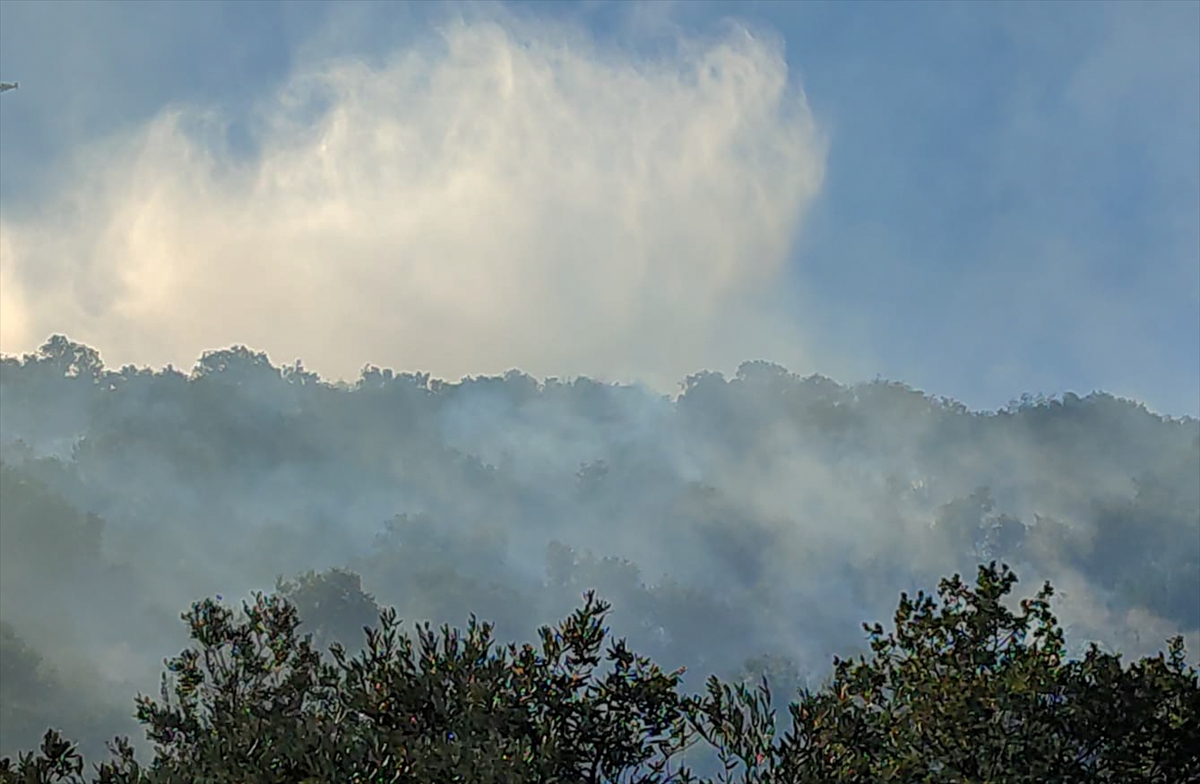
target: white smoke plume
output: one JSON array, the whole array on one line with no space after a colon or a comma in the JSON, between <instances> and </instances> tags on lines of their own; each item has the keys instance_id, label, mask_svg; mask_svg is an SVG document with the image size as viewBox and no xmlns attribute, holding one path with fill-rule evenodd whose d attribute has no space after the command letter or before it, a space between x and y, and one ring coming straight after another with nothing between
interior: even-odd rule
<instances>
[{"instance_id":1,"label":"white smoke plume","mask_svg":"<svg viewBox=\"0 0 1200 784\"><path fill-rule=\"evenodd\" d=\"M261 99L252 114L253 153L239 155L226 141L234 118L212 107L174 106L135 131L85 146L64 170L59 201L23 216L6 216L0 230L0 351L29 351L54 331L103 348L109 365L173 362L186 368L202 351L235 342L251 345L284 362L298 356L324 376L353 377L366 362L424 370L446 378L518 367L535 375L588 375L670 385L700 367L730 369L747 357L769 357L799 369L811 365L811 349L789 320L789 305L779 296L792 240L822 183L826 143L776 43L736 27L719 39L679 40L671 54L652 59L605 48L573 29L509 18L454 21L433 36L376 64L341 57L300 64L277 91Z\"/></svg>"}]
</instances>

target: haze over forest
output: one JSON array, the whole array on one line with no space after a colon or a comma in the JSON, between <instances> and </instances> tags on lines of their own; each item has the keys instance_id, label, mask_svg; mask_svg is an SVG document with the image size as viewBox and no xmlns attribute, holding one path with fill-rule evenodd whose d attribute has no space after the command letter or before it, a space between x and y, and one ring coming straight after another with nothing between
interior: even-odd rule
<instances>
[{"instance_id":1,"label":"haze over forest","mask_svg":"<svg viewBox=\"0 0 1200 784\"><path fill-rule=\"evenodd\" d=\"M157 694L163 661L189 644L181 613L206 596L236 605L256 589L287 594L319 642L358 643L382 606L413 622L495 621L498 639L524 641L571 610L590 587L613 605L612 631L699 692L708 674L741 681L767 672L778 694L828 676L831 657L862 650L862 621L888 622L900 596L996 558L1015 568L1026 596L1048 578L1073 651L1094 640L1132 657L1156 653L1174 633L1200 648L1200 4L536 3L30 3L0 2L0 72L21 87L3 93L0 129L0 756L29 748L54 724L94 758L115 733L143 737L131 718L136 693Z\"/></svg>"},{"instance_id":2,"label":"haze over forest","mask_svg":"<svg viewBox=\"0 0 1200 784\"><path fill-rule=\"evenodd\" d=\"M207 352L192 369L105 368L97 351L57 335L36 353L0 363L2 454L0 600L6 647L1 752L33 746L48 722L63 727L93 754L116 732L131 732L131 699L138 691L155 695L162 661L188 642L179 615L192 601L215 594L235 604L253 590L285 590L320 641L358 642L380 606L395 606L403 619L463 624L470 613L496 622L499 639L523 639L567 613L590 587L614 604L611 630L666 667L688 666L696 691L710 672L734 679L768 672L779 693L826 676L831 656L862 647L861 621L888 618L897 597L994 558L1013 565L1028 585L1050 578L1059 591L1056 608L1076 649L1093 639L1133 657L1160 650L1167 636L1183 632L1192 653L1200 648L1200 420L1151 414L1142 405L1103 394L1017 401L1005 410L981 413L885 380L847 386L764 362L746 362L731 379L712 372L689 376L673 399L638 386L534 378L518 372L453 382L368 366L354 383L324 381L298 363L280 366L246 347ZM21 647L44 660L35 674Z\"/></svg>"}]
</instances>

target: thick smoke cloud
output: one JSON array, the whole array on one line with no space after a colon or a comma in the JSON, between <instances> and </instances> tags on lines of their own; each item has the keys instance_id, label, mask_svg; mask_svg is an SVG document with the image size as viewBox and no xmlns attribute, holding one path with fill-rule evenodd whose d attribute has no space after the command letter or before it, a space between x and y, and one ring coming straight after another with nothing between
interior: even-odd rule
<instances>
[{"instance_id":1,"label":"thick smoke cloud","mask_svg":"<svg viewBox=\"0 0 1200 784\"><path fill-rule=\"evenodd\" d=\"M824 141L777 45L738 28L715 40L679 40L670 54L641 59L604 48L567 28L508 18L449 22L439 33L376 64L336 57L300 65L274 94L263 97L252 112L253 153L243 155L227 142L235 119L211 107L172 106L143 128L85 147L63 174L62 201L3 221L2 350L29 351L55 331L104 347L107 361L186 365L211 346L246 342L279 357L300 357L324 375L352 378L367 361L421 369L449 378L516 367L539 376L581 374L671 384L700 366L730 369L747 356L766 356L799 368L810 365L804 340L789 323L787 306L775 297L793 236L823 180Z\"/></svg>"}]
</instances>

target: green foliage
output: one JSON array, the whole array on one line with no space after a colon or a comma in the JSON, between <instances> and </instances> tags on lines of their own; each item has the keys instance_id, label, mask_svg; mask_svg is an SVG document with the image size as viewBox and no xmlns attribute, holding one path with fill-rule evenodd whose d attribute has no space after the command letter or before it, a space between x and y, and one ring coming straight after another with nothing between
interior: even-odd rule
<instances>
[{"instance_id":1,"label":"green foliage","mask_svg":"<svg viewBox=\"0 0 1200 784\"><path fill-rule=\"evenodd\" d=\"M160 702L139 696L136 711L157 751L153 764L139 769L121 742L113 744L119 759L99 766L97 782L296 782L300 781L657 782L676 780L663 771L678 749L682 700L677 693L680 673L665 673L615 640L601 656L608 605L588 593L584 605L554 629L542 628L540 645L495 647L489 626L472 618L464 635L443 626L440 635L425 624L415 640L398 634L394 611L384 611L362 654L349 660L340 645L333 646L333 663L324 663L308 639L298 639L296 609L280 597L257 596L239 621L232 611L209 600L196 604L184 617L198 646L169 661ZM40 756L2 763L4 782L81 781L79 761L55 733L48 733Z\"/></svg>"},{"instance_id":2,"label":"green foliage","mask_svg":"<svg viewBox=\"0 0 1200 784\"><path fill-rule=\"evenodd\" d=\"M867 623L872 655L834 662L832 678L818 689L801 689L789 708L793 727L779 736L767 677L756 690L710 678L704 696L680 696L681 671L666 673L616 639L602 656L609 606L589 592L583 605L555 628L542 627L539 646L494 645L491 626L471 618L465 632L419 626L416 640L399 634L394 610L384 610L361 655L351 658L336 644L329 664L297 631L297 609L282 597L257 595L241 616L208 599L183 616L197 645L169 662L159 701L139 696L136 711L157 751L149 767L140 767L124 739L111 744L115 759L99 765L92 781L107 784L343 782L682 782L699 780L677 757L700 738L713 748L720 767L712 781L769 784L832 782L1186 782L1200 779L1200 675L1186 663L1181 640L1172 640L1166 653L1128 665L1093 646L1082 660L1067 661L1061 629L1050 609L1050 584L1012 610L1007 600L1017 578L1007 567L981 566L974 587L955 576L940 583L939 597L902 595L891 632ZM40 752L0 763L2 784L83 783L82 764L72 746L53 730L47 732ZM757 662L749 667L777 669L787 663Z\"/></svg>"},{"instance_id":3,"label":"green foliage","mask_svg":"<svg viewBox=\"0 0 1200 784\"><path fill-rule=\"evenodd\" d=\"M701 734L720 749L725 759L740 760L751 782L775 782L1164 782L1196 781L1200 774L1200 687L1196 670L1186 665L1181 639L1170 642L1170 653L1122 668L1119 657L1093 647L1082 661L1066 662L1062 632L1048 606L1052 590L1048 583L1015 614L1003 602L1017 580L1011 570L993 565L980 568L976 587L970 588L957 575L940 583L940 604L930 595L902 596L891 633L878 624L864 626L871 636L872 657L835 661L832 682L815 691L803 691L790 708L794 726L782 739L770 744L770 694L766 682L758 693L712 681L701 711Z\"/></svg>"}]
</instances>

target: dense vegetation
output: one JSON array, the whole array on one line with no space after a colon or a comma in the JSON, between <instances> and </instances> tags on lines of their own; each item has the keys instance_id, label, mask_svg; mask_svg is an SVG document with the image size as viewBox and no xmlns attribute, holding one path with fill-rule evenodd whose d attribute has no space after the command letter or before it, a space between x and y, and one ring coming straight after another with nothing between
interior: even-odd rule
<instances>
[{"instance_id":1,"label":"dense vegetation","mask_svg":"<svg viewBox=\"0 0 1200 784\"><path fill-rule=\"evenodd\" d=\"M981 568L974 588L955 577L941 582L940 597L902 597L892 632L868 624L872 653L855 661L836 661L833 679L817 690L802 690L788 707L793 726L778 738L769 682L765 676L758 692L710 678L706 696L679 694L680 672L666 673L617 639L602 653L608 605L588 593L585 604L555 628L540 629L540 646L494 646L491 626L472 621L465 632L419 628L416 641L398 633L395 612L384 612L378 629L367 629L367 649L352 659L335 643L330 664L296 631L300 620L289 601L259 594L240 617L212 599L196 604L186 616L195 645L170 661L159 701L140 696L136 711L156 749L154 760L142 768L124 738L111 744L117 760L98 764L92 781L108 783L364 782L696 782L684 755L699 737L718 756L721 781L736 775L744 782L1180 782L1200 780L1200 676L1185 661L1180 638L1171 641L1170 653L1123 666L1119 657L1092 647L1081 661L1069 661L1050 603L1050 584L1013 613L1004 603L1017 577L996 564ZM0 761L0 782L84 782L82 758L53 730L45 736L40 754Z\"/></svg>"},{"instance_id":2,"label":"dense vegetation","mask_svg":"<svg viewBox=\"0 0 1200 784\"><path fill-rule=\"evenodd\" d=\"M1176 652L1157 659L1164 640L1182 634L1195 652L1200 628L1200 421L1161 416L1109 395L1027 397L998 412L975 412L888 381L846 387L819 376L801 378L768 363L746 363L732 379L708 372L686 379L678 398L586 379L537 381L517 372L455 383L368 367L354 383L326 383L298 363L280 368L244 347L207 353L191 371L104 368L96 351L56 336L35 354L0 361L0 753L14 755L37 745L50 725L79 740L88 761L105 757L104 739L125 733L141 744L128 696L150 690L164 658L188 644L177 611L204 597L262 592L264 621L313 634L314 653L335 642L380 667L359 632L388 606L410 621L460 624L471 612L494 621L500 639L526 639L545 623L571 614L581 593L593 588L614 605L604 623L662 671L644 679L658 706L696 734L723 697L690 694L711 673L751 712L755 685L766 674L775 693L799 696L800 715L788 710L775 722L777 747L814 715L826 715L838 759L861 752L853 775L879 781L892 761L907 781L925 742L941 742L954 761L952 729L968 715L995 730L1032 713L1029 758L1065 760L1080 731L1100 746L1075 748L1081 771L1105 761L1118 781L1123 759L1146 761L1158 753L1103 736L1118 726L1097 707L1128 691L1128 722L1154 707L1184 717L1196 677ZM930 670L879 658L870 678L843 662L830 683L829 657L868 652L856 622L888 613L897 597L992 560L1007 562L1034 583L1054 582L1062 651L1044 660L999 657L995 676L963 671L952 701L936 689L953 661L927 657ZM794 760L823 774L810 736L796 736L784 750L755 746L783 780L795 780ZM340 680L312 690L311 700L354 701L357 687L341 669ZM504 730L469 754L504 753L523 736ZM1170 744L1180 726L1154 712L1162 732L1130 743ZM488 670L513 700L511 656ZM366 755L378 738L361 728L344 753ZM463 747L425 736L431 761ZM932 780L987 779L982 767L976 773L929 771ZM304 703L294 718L321 727L320 709ZM1056 697L1018 689L1037 674ZM167 745L176 754L215 754L215 747ZM420 695L447 685L433 680L409 685ZM735 750L750 736L714 740ZM148 741L137 748L144 760L159 753ZM543 772L567 759L547 752ZM928 725L902 718L928 709ZM702 746L687 758L701 772ZM292 659L308 661L294 638Z\"/></svg>"}]
</instances>

